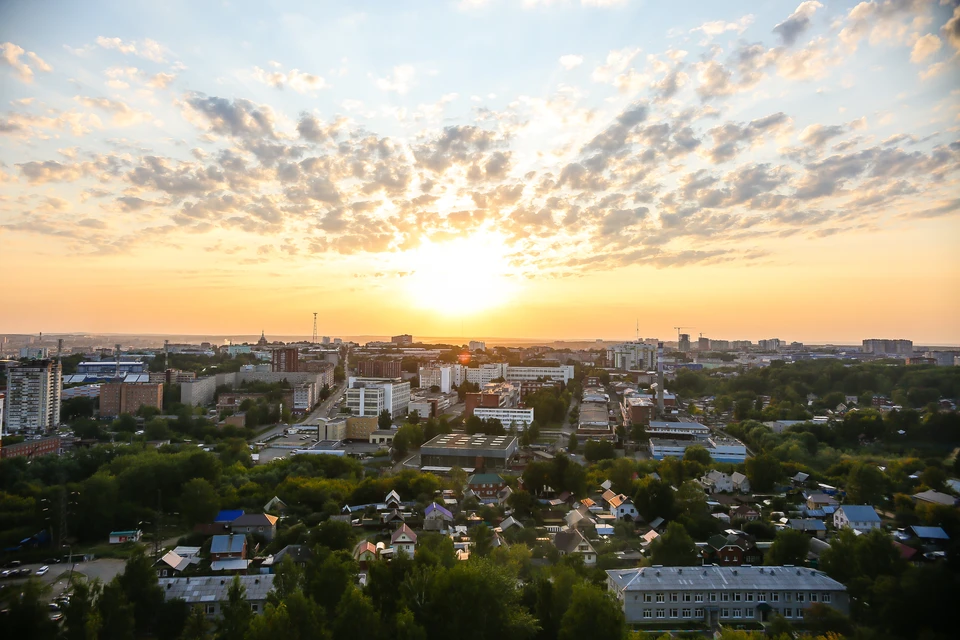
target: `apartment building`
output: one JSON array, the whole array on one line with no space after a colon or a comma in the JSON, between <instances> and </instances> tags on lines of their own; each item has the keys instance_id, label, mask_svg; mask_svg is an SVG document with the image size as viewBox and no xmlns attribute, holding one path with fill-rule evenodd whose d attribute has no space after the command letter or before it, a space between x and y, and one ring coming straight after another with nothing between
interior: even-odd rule
<instances>
[{"instance_id":1,"label":"apartment building","mask_svg":"<svg viewBox=\"0 0 960 640\"><path fill-rule=\"evenodd\" d=\"M540 379L559 380L565 384L571 380L575 374L573 365L547 366L533 366L529 367L523 366L511 366L503 365L507 368L503 377L509 382L514 382L535 381Z\"/></svg>"},{"instance_id":2,"label":"apartment building","mask_svg":"<svg viewBox=\"0 0 960 640\"><path fill-rule=\"evenodd\" d=\"M863 339L861 352L866 354L883 355L899 355L910 356L913 352L913 343L911 340L899 339Z\"/></svg>"},{"instance_id":3,"label":"apartment building","mask_svg":"<svg viewBox=\"0 0 960 640\"><path fill-rule=\"evenodd\" d=\"M295 347L287 347L272 350L271 361L273 372L299 372L299 349Z\"/></svg>"},{"instance_id":4,"label":"apartment building","mask_svg":"<svg viewBox=\"0 0 960 640\"><path fill-rule=\"evenodd\" d=\"M59 426L62 385L62 365L57 360L37 360L24 365L8 369L8 386L6 392L6 421L7 431L11 433L22 433L41 432Z\"/></svg>"},{"instance_id":5,"label":"apartment building","mask_svg":"<svg viewBox=\"0 0 960 640\"><path fill-rule=\"evenodd\" d=\"M628 370L651 371L657 368L657 345L644 342L637 341L613 345L607 349L607 364L615 369Z\"/></svg>"},{"instance_id":6,"label":"apartment building","mask_svg":"<svg viewBox=\"0 0 960 640\"><path fill-rule=\"evenodd\" d=\"M658 625L688 622L703 622L709 625L762 622L777 614L792 622L801 622L807 610L815 603L829 605L844 614L849 613L849 602L845 586L821 572L807 568L788 566L712 566L668 567L654 566L650 567L607 571L607 586L621 604L628 623Z\"/></svg>"},{"instance_id":7,"label":"apartment building","mask_svg":"<svg viewBox=\"0 0 960 640\"><path fill-rule=\"evenodd\" d=\"M114 417L124 414L135 414L142 406L147 406L162 410L163 388L162 383L104 383L100 385L99 405L101 417Z\"/></svg>"},{"instance_id":8,"label":"apartment building","mask_svg":"<svg viewBox=\"0 0 960 640\"><path fill-rule=\"evenodd\" d=\"M396 378L400 378L402 373L400 360L393 360L373 359L358 361L358 372L360 377Z\"/></svg>"},{"instance_id":9,"label":"apartment building","mask_svg":"<svg viewBox=\"0 0 960 640\"><path fill-rule=\"evenodd\" d=\"M407 413L410 402L410 383L392 380L352 377L348 381L348 387L346 391L346 405L354 416L377 416L386 408L394 418Z\"/></svg>"}]
</instances>

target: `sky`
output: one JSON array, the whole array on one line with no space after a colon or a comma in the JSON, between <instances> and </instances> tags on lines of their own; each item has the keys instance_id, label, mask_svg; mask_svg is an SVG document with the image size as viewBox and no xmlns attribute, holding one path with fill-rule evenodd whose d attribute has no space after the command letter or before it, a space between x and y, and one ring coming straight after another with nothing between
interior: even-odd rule
<instances>
[{"instance_id":1,"label":"sky","mask_svg":"<svg viewBox=\"0 0 960 640\"><path fill-rule=\"evenodd\" d=\"M438 2L186 2L3 0L0 14L0 332L87 332L310 335L315 311L321 335L397 334L609 339L676 336L676 325L711 338L857 342L864 338L909 338L925 344L960 344L960 6L952 0L815 1L469 0Z\"/></svg>"}]
</instances>

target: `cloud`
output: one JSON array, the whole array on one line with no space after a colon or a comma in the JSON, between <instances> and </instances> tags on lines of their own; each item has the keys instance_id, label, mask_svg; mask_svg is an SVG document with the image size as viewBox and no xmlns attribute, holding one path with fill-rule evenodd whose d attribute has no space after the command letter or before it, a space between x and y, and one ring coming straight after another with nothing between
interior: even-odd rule
<instances>
[{"instance_id":1,"label":"cloud","mask_svg":"<svg viewBox=\"0 0 960 640\"><path fill-rule=\"evenodd\" d=\"M177 75L170 73L161 73L154 74L147 83L147 85L153 88L163 89L170 85Z\"/></svg>"},{"instance_id":2,"label":"cloud","mask_svg":"<svg viewBox=\"0 0 960 640\"><path fill-rule=\"evenodd\" d=\"M735 32L740 35L754 22L754 16L748 14L733 22L722 21L724 20L707 22L690 30L691 33L700 32L704 34L705 38L700 44L708 44L713 37L729 32Z\"/></svg>"},{"instance_id":3,"label":"cloud","mask_svg":"<svg viewBox=\"0 0 960 640\"><path fill-rule=\"evenodd\" d=\"M0 65L4 65L10 67L15 73L20 80L26 83L32 83L34 76L34 69L44 72L52 72L52 67L33 52L27 52L21 47L10 42L0 43ZM25 57L33 64L29 64L21 59Z\"/></svg>"},{"instance_id":4,"label":"cloud","mask_svg":"<svg viewBox=\"0 0 960 640\"><path fill-rule=\"evenodd\" d=\"M285 73L279 70L275 71L265 71L258 67L254 67L253 77L258 81L281 90L287 86L299 93L305 93L331 87L322 77L313 74L302 72L297 69L293 69Z\"/></svg>"},{"instance_id":5,"label":"cloud","mask_svg":"<svg viewBox=\"0 0 960 640\"><path fill-rule=\"evenodd\" d=\"M846 132L846 128L840 125L825 126L820 124L814 124L803 129L798 137L804 144L816 147L821 147L833 138L842 135Z\"/></svg>"},{"instance_id":6,"label":"cloud","mask_svg":"<svg viewBox=\"0 0 960 640\"><path fill-rule=\"evenodd\" d=\"M392 74L386 77L381 77L375 78L375 83L378 88L384 91L391 92L396 92L402 95L408 93L411 88L415 85L416 76L416 72L413 66L405 64L393 67Z\"/></svg>"},{"instance_id":7,"label":"cloud","mask_svg":"<svg viewBox=\"0 0 960 640\"><path fill-rule=\"evenodd\" d=\"M917 39L912 49L910 58L911 62L919 64L924 62L941 48L942 44L941 40L935 34L927 34Z\"/></svg>"},{"instance_id":8,"label":"cloud","mask_svg":"<svg viewBox=\"0 0 960 640\"><path fill-rule=\"evenodd\" d=\"M214 133L242 138L250 137L255 138L259 137L276 138L273 110L268 106L255 104L249 100L241 99L230 100L200 93L190 93L181 104L187 113L196 123Z\"/></svg>"},{"instance_id":9,"label":"cloud","mask_svg":"<svg viewBox=\"0 0 960 640\"><path fill-rule=\"evenodd\" d=\"M85 106L91 108L98 108L111 114L113 123L118 126L128 126L148 121L152 118L151 114L134 109L125 103L119 100L112 100L105 98L95 98L76 96L74 99Z\"/></svg>"},{"instance_id":10,"label":"cloud","mask_svg":"<svg viewBox=\"0 0 960 640\"><path fill-rule=\"evenodd\" d=\"M956 50L960 51L960 4L954 8L952 16L943 26L941 30L947 40Z\"/></svg>"},{"instance_id":11,"label":"cloud","mask_svg":"<svg viewBox=\"0 0 960 640\"><path fill-rule=\"evenodd\" d=\"M151 39L124 41L117 37L109 37L99 36L96 40L96 44L105 49L115 50L125 55L133 55L156 62L161 63L166 61L166 56L169 52L163 45Z\"/></svg>"},{"instance_id":12,"label":"cloud","mask_svg":"<svg viewBox=\"0 0 960 640\"><path fill-rule=\"evenodd\" d=\"M817 10L824 6L815 0L806 0L800 4L794 12L785 20L774 27L773 32L779 36L784 45L791 46L797 41L799 37L809 29L811 22L813 16Z\"/></svg>"},{"instance_id":13,"label":"cloud","mask_svg":"<svg viewBox=\"0 0 960 640\"><path fill-rule=\"evenodd\" d=\"M627 47L619 50L613 50L608 53L605 63L595 68L592 74L592 79L596 82L601 82L608 83L612 82L625 71L635 57L642 51L638 48Z\"/></svg>"},{"instance_id":14,"label":"cloud","mask_svg":"<svg viewBox=\"0 0 960 640\"><path fill-rule=\"evenodd\" d=\"M568 54L560 57L559 60L560 64L567 70L571 70L579 66L583 63L583 56L577 55Z\"/></svg>"},{"instance_id":15,"label":"cloud","mask_svg":"<svg viewBox=\"0 0 960 640\"><path fill-rule=\"evenodd\" d=\"M855 51L859 43L864 37L868 37L871 44L893 44L902 42L915 24L924 22L928 7L928 0L867 0L859 3L850 10L845 19L845 25L838 35L849 51Z\"/></svg>"}]
</instances>

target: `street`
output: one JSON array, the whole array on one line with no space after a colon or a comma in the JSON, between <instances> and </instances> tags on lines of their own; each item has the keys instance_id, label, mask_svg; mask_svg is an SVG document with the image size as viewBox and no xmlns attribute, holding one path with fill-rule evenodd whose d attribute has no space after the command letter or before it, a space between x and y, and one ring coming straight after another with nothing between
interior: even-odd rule
<instances>
[{"instance_id":1,"label":"street","mask_svg":"<svg viewBox=\"0 0 960 640\"><path fill-rule=\"evenodd\" d=\"M310 424L317 424L320 419L327 419L330 415L330 411L333 406L345 393L346 385L345 383L333 389L329 398L318 405L304 420L297 424L303 425ZM271 429L249 440L250 443L264 441L275 436L284 434L286 429L293 425L279 424Z\"/></svg>"}]
</instances>

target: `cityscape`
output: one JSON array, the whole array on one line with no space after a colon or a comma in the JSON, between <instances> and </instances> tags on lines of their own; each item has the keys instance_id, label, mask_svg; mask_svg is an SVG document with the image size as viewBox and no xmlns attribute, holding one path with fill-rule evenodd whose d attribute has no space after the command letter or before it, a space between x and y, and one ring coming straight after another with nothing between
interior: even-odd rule
<instances>
[{"instance_id":1,"label":"cityscape","mask_svg":"<svg viewBox=\"0 0 960 640\"><path fill-rule=\"evenodd\" d=\"M35 2L0 2L0 550L0 625L5 637L38 640L487 640L672 640L946 640L956 637L952 598L960 589L960 141L960 4L954 0L796 0L792 3L611 0L425 0L421 2Z\"/></svg>"}]
</instances>

